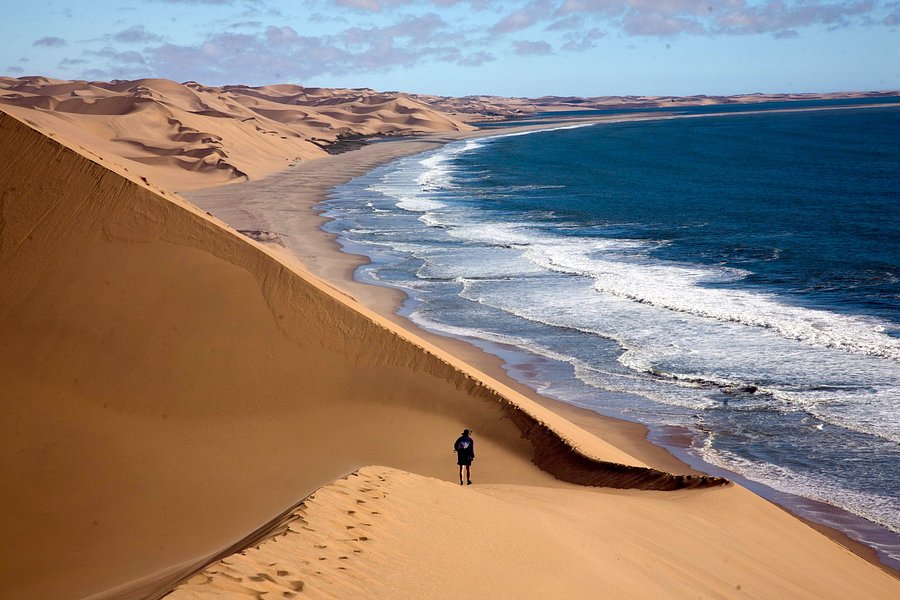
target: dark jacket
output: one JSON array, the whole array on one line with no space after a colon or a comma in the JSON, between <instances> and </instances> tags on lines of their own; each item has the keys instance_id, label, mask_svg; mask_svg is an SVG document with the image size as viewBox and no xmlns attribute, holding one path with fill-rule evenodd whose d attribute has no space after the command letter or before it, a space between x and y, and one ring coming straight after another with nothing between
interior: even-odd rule
<instances>
[{"instance_id":1,"label":"dark jacket","mask_svg":"<svg viewBox=\"0 0 900 600\"><path fill-rule=\"evenodd\" d=\"M454 449L460 459L466 459L470 461L475 458L474 449L474 440L468 436L460 436L454 444Z\"/></svg>"}]
</instances>

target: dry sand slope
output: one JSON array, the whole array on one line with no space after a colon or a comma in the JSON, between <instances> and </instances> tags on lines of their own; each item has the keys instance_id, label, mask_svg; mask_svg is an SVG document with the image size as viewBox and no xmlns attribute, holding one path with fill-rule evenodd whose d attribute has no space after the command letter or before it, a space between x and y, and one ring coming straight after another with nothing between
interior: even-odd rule
<instances>
[{"instance_id":1,"label":"dry sand slope","mask_svg":"<svg viewBox=\"0 0 900 600\"><path fill-rule=\"evenodd\" d=\"M3 450L0 466L0 596L14 598L157 597L214 559L266 539L288 520L294 547L277 538L235 560L247 586L275 584L281 597L456 596L460 568L470 571L466 597L544 596L553 588L570 597L593 597L604 587L635 597L747 596L754 597L896 597L900 583L744 489L713 479L676 477L652 469L365 309L314 278L284 266L263 247L218 224L191 205L105 161L92 160L0 112L0 416ZM450 444L464 425L477 431L476 487L462 489L446 482L455 476ZM210 571L210 583L197 576L177 593L231 597L231 582ZM278 514L315 491L302 508L324 524L294 533L298 521ZM354 528L375 527L371 548L346 559L317 551L350 552L366 540ZM355 507L385 501L357 524ZM364 469L346 481L334 481L365 465L388 465ZM581 487L560 480L623 488ZM333 570L307 564L332 560Z\"/></svg>"},{"instance_id":2,"label":"dry sand slope","mask_svg":"<svg viewBox=\"0 0 900 600\"><path fill-rule=\"evenodd\" d=\"M401 93L381 93L368 89L342 89L308 88L286 84L260 87L238 86L208 87L192 81L184 84L162 79L103 82L67 81L34 76L20 78L0 77L0 107L21 119L54 130L68 145L81 146L108 158L119 157L119 162L169 189L184 190L211 184L247 180L284 168L294 161L326 156L325 147L345 136L390 135L467 130L471 127Z\"/></svg>"},{"instance_id":3,"label":"dry sand slope","mask_svg":"<svg viewBox=\"0 0 900 600\"><path fill-rule=\"evenodd\" d=\"M898 586L882 573L869 582L866 573L849 568L832 543L811 543L809 528L739 487L671 493L568 487L564 489L529 485L489 484L468 488L384 467L367 467L324 488L275 523L246 550L223 559L188 580L168 597L174 600L217 598L381 598L590 599L755 598L778 599L815 598L890 598Z\"/></svg>"}]
</instances>

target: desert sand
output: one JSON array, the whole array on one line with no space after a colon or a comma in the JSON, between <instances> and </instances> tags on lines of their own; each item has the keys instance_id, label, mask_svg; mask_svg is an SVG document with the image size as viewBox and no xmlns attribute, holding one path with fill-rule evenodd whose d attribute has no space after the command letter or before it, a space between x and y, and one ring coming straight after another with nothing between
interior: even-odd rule
<instances>
[{"instance_id":1,"label":"desert sand","mask_svg":"<svg viewBox=\"0 0 900 600\"><path fill-rule=\"evenodd\" d=\"M267 592L272 597L356 598L861 598L892 592L890 582L882 591L850 572L826 574L822 566L834 560L832 543L807 545L809 529L786 513L774 514L771 507L740 487L711 491L644 492L536 485L486 484L469 488L384 467L367 467L320 490L266 532L268 538L244 551L223 559L185 582L168 598L255 597ZM802 547L802 560L794 555Z\"/></svg>"},{"instance_id":2,"label":"desert sand","mask_svg":"<svg viewBox=\"0 0 900 600\"><path fill-rule=\"evenodd\" d=\"M179 83L161 78L104 82L68 81L35 76L19 78L0 77L0 107L23 120L50 129L68 145L88 150L99 156L114 157L128 170L150 177L171 190L184 190L211 185L258 178L301 161L322 157L337 141L375 135L407 135L415 133L470 130L474 128L401 93L382 93L369 89L338 89L312 88L285 84L260 87L239 86L209 87L195 82Z\"/></svg>"},{"instance_id":3,"label":"desert sand","mask_svg":"<svg viewBox=\"0 0 900 600\"><path fill-rule=\"evenodd\" d=\"M740 487L715 478L669 473L612 445L353 298L305 269L275 244L256 242L157 184L166 173L144 171L79 132L50 122L34 125L0 114L0 328L4 459L2 463L0 591L9 598L127 598L172 597L230 597L272 591L271 597L705 597L890 598L900 593L899 580ZM473 486L458 486L451 444L463 426L475 430L477 449Z\"/></svg>"}]
</instances>

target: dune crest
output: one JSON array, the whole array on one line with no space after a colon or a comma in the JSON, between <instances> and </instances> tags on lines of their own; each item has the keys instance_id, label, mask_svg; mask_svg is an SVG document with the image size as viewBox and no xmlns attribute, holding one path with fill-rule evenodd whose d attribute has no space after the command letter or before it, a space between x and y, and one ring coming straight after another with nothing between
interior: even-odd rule
<instances>
[{"instance_id":1,"label":"dune crest","mask_svg":"<svg viewBox=\"0 0 900 600\"><path fill-rule=\"evenodd\" d=\"M246 540L240 551L226 556L186 578L166 599L291 597L328 598L633 598L637 599L752 598L820 599L825 598L887 598L899 585L887 575L873 570L870 578L860 577L849 561L834 559L839 550L828 539L811 539L806 525L736 486L710 494L697 490L662 496L631 491L602 492L589 488L554 489L520 485L491 485L466 488L389 468L366 467L322 488Z\"/></svg>"},{"instance_id":2,"label":"dune crest","mask_svg":"<svg viewBox=\"0 0 900 600\"><path fill-rule=\"evenodd\" d=\"M179 83L161 78L106 82L64 81L42 77L0 78L0 107L21 119L54 131L71 146L79 146L141 172L164 187L180 190L257 178L287 167L294 162L327 155L329 149L342 139L378 135L395 135L468 130L472 127L404 94L379 92L369 89L341 89L307 88L289 84L255 87L232 85L214 88L194 82Z\"/></svg>"},{"instance_id":3,"label":"dune crest","mask_svg":"<svg viewBox=\"0 0 900 600\"><path fill-rule=\"evenodd\" d=\"M71 149L0 112L0 155L5 166L0 184L0 370L5 454L15 458L0 467L6 485L0 504L5 520L0 586L24 597L84 596L131 584L150 585L186 568L196 568L313 490L362 465L382 464L427 476L453 478L455 470L450 444L464 425L475 430L479 445L478 482L560 486L560 480L594 485L662 490L721 486L725 479L678 476L652 469L364 308L314 278L286 267L265 249L119 165ZM116 596L142 596L143 587Z\"/></svg>"}]
</instances>

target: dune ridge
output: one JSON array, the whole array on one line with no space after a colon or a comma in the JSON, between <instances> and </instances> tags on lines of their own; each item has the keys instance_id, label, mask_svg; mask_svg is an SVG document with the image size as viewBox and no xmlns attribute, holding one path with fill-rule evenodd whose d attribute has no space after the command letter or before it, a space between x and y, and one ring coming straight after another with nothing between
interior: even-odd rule
<instances>
[{"instance_id":1,"label":"dune ridge","mask_svg":"<svg viewBox=\"0 0 900 600\"><path fill-rule=\"evenodd\" d=\"M0 114L0 156L5 166L0 184L0 331L5 342L0 352L0 377L11 383L1 391L6 456L0 475L9 484L0 502L5 521L1 582L10 593L83 596L115 589L154 574L201 564L318 487L363 464L383 464L431 477L454 472L449 443L464 425L479 433L479 482L528 482L554 486L561 480L596 485L663 490L722 486L722 478L673 475L652 469L356 304L344 295L276 260L264 247L241 236L184 201L118 165L68 148L7 114Z\"/></svg>"},{"instance_id":2,"label":"dune ridge","mask_svg":"<svg viewBox=\"0 0 900 600\"><path fill-rule=\"evenodd\" d=\"M330 148L343 139L379 135L391 135L470 130L468 125L401 93L383 93L368 89L342 89L308 88L288 84L254 87L235 85L212 87L193 82L179 83L161 78L105 82L68 81L32 76L19 78L0 77L0 105L19 118L52 129L70 145L81 146L141 172L169 189L184 189L256 178L284 168L295 162L325 156Z\"/></svg>"},{"instance_id":3,"label":"dune ridge","mask_svg":"<svg viewBox=\"0 0 900 600\"><path fill-rule=\"evenodd\" d=\"M468 488L390 468L370 465L319 489L254 537L239 551L184 579L167 598L181 599L282 597L339 598L647 598L889 598L899 583L881 572L870 578L851 568L843 551L824 539L812 540L806 526L735 485L715 492L696 490L662 494L626 490L606 491L574 486L562 489L523 485L487 485Z\"/></svg>"}]
</instances>

